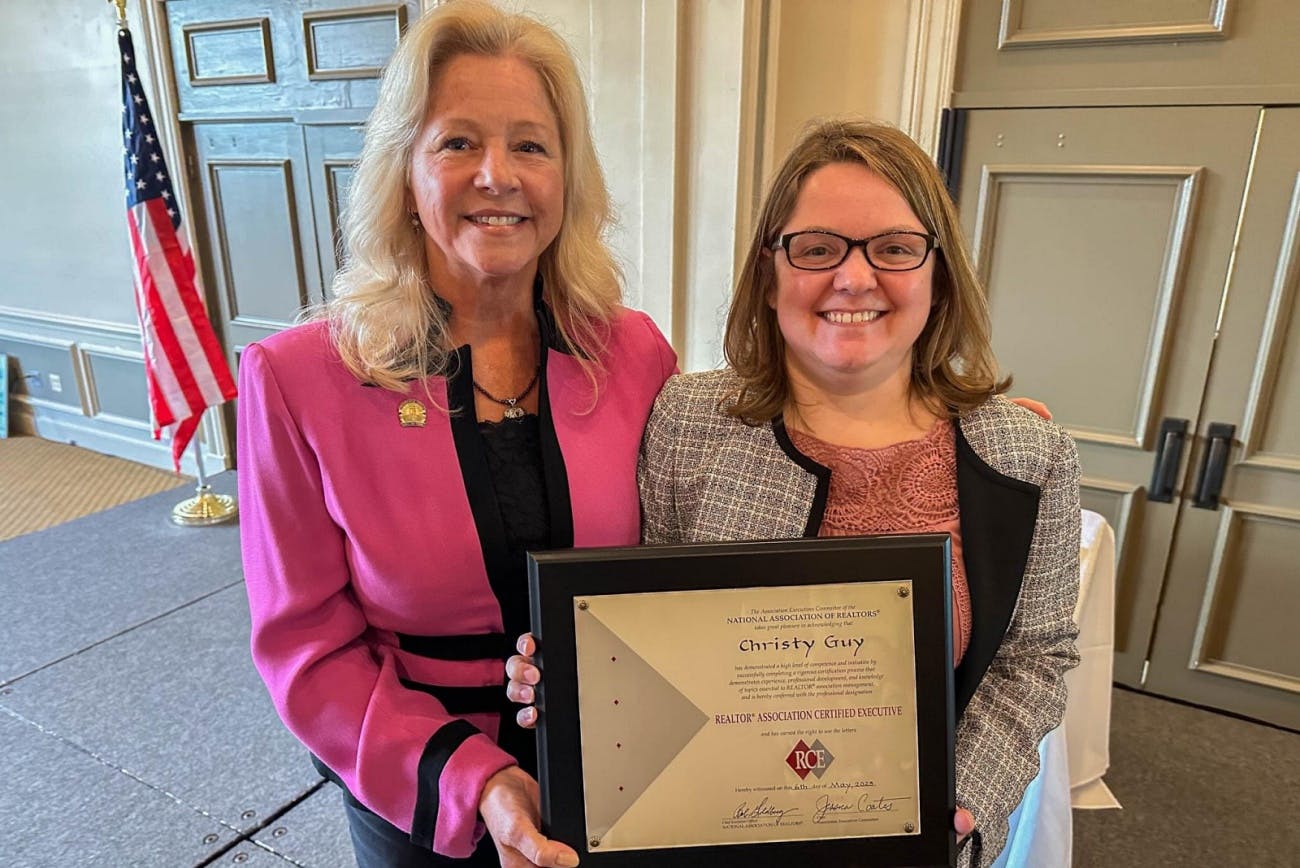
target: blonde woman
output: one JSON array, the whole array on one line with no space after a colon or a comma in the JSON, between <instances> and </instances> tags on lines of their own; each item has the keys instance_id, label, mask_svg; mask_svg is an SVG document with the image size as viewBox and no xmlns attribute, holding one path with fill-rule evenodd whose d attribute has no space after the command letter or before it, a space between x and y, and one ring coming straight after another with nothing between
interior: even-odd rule
<instances>
[{"instance_id":1,"label":"blonde woman","mask_svg":"<svg viewBox=\"0 0 1300 868\"><path fill-rule=\"evenodd\" d=\"M635 543L639 532L635 469L642 430L657 392L676 366L673 352L647 316L621 308L619 274L601 238L610 216L607 194L588 128L587 109L573 60L563 42L546 26L475 0L453 0L415 22L390 63L369 123L345 221L346 259L327 303L312 321L246 347L240 363L239 465L244 566L252 619L252 655L284 722L312 753L318 770L343 788L354 848L361 867L445 865L576 866L575 851L538 833L533 737L503 725L502 663L528 619L524 550Z\"/></svg>"}]
</instances>

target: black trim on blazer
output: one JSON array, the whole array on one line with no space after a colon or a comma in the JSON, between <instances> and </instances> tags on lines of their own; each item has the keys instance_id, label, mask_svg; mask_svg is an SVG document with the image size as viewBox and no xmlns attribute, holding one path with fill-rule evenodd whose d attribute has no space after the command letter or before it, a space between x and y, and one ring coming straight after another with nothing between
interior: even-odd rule
<instances>
[{"instance_id":1,"label":"black trim on blazer","mask_svg":"<svg viewBox=\"0 0 1300 868\"><path fill-rule=\"evenodd\" d=\"M440 799L439 782L446 764L455 751L466 740L480 731L465 720L454 720L439 728L427 742L418 764L418 791L412 821L411 842L424 849L432 850Z\"/></svg>"},{"instance_id":2,"label":"black trim on blazer","mask_svg":"<svg viewBox=\"0 0 1300 868\"><path fill-rule=\"evenodd\" d=\"M499 685L475 687L462 687L431 685L407 679L400 679L400 683L406 688L428 694L436 698L450 714L457 715L499 713L509 711L512 718L516 706L507 699L505 690L504 672L503 679Z\"/></svg>"},{"instance_id":3,"label":"black trim on blazer","mask_svg":"<svg viewBox=\"0 0 1300 868\"><path fill-rule=\"evenodd\" d=\"M397 638L401 649L422 657L453 661L468 661L484 659L503 659L516 653L515 638L502 633L496 633L432 636L423 636L398 633Z\"/></svg>"},{"instance_id":4,"label":"black trim on blazer","mask_svg":"<svg viewBox=\"0 0 1300 868\"><path fill-rule=\"evenodd\" d=\"M370 811L369 807L357 799L343 782L340 776L314 754L309 754L310 760L314 768L325 778L339 787L346 801L350 804L363 810Z\"/></svg>"},{"instance_id":5,"label":"black trim on blazer","mask_svg":"<svg viewBox=\"0 0 1300 868\"><path fill-rule=\"evenodd\" d=\"M543 475L550 521L550 548L572 548L574 539L573 518L566 467L554 425L549 394L547 349L574 356L561 336L552 311L543 298L541 274L534 282L534 309L537 318L542 349L540 358L541 372L539 378L539 436Z\"/></svg>"},{"instance_id":6,"label":"black trim on blazer","mask_svg":"<svg viewBox=\"0 0 1300 868\"><path fill-rule=\"evenodd\" d=\"M783 418L779 416L772 420L771 427L778 444L791 460L803 469L816 477L817 483L814 498L809 511L809 516L803 533L803 537L817 537L823 519L828 497L831 474L830 469L814 461L802 453L794 446L784 425Z\"/></svg>"},{"instance_id":7,"label":"black trim on blazer","mask_svg":"<svg viewBox=\"0 0 1300 868\"><path fill-rule=\"evenodd\" d=\"M545 491L550 522L550 548L573 548L574 533L573 517L566 466L553 421L547 376L547 354L545 349L542 354L542 369L539 379L539 442ZM526 612L523 623L529 623Z\"/></svg>"},{"instance_id":8,"label":"black trim on blazer","mask_svg":"<svg viewBox=\"0 0 1300 868\"><path fill-rule=\"evenodd\" d=\"M553 310L544 298L542 278L540 272L536 277L534 283L534 309L538 319L542 346L571 356L587 359L592 358L578 347L570 346L565 340L557 324Z\"/></svg>"},{"instance_id":9,"label":"black trim on blazer","mask_svg":"<svg viewBox=\"0 0 1300 868\"><path fill-rule=\"evenodd\" d=\"M988 466L972 449L958 425L956 429L957 483L963 560L972 608L971 636L968 647L955 673L955 710L959 719L1000 646L1012 618L1021 589L1037 519L1042 490L1039 486L1009 477Z\"/></svg>"}]
</instances>

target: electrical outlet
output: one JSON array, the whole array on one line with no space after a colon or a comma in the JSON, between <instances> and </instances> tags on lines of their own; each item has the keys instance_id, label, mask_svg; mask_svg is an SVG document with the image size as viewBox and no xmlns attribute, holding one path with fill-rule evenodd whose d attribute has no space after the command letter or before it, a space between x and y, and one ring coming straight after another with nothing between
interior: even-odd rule
<instances>
[{"instance_id":1,"label":"electrical outlet","mask_svg":"<svg viewBox=\"0 0 1300 868\"><path fill-rule=\"evenodd\" d=\"M61 392L63 388L60 375L51 372L48 376L48 384L51 391L57 393Z\"/></svg>"}]
</instances>

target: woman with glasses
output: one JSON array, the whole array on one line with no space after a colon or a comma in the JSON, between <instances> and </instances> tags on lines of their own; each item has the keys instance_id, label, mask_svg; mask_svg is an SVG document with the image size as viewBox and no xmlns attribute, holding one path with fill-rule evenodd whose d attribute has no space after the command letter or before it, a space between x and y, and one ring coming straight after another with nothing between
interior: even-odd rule
<instances>
[{"instance_id":1,"label":"woman with glasses","mask_svg":"<svg viewBox=\"0 0 1300 868\"><path fill-rule=\"evenodd\" d=\"M913 532L949 532L952 537L952 619L956 696L956 790L962 865L989 866L1006 844L1009 818L1038 769L1038 743L1061 721L1067 697L1062 675L1077 662L1072 614L1078 588L1079 505L1077 452L1062 429L1005 399L990 346L987 304L962 240L955 208L933 163L910 139L892 127L829 121L810 128L785 160L766 195L731 303L725 338L727 369L672 377L659 395L646 430L639 468L645 544ZM511 697L526 702L540 674L525 656L509 661ZM521 721L535 721L536 710L524 709Z\"/></svg>"}]
</instances>

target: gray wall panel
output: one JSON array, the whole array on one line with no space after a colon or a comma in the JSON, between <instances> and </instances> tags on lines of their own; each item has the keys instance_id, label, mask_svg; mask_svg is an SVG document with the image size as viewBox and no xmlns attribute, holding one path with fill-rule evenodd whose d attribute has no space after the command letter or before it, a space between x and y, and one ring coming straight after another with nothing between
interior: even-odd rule
<instances>
[{"instance_id":1,"label":"gray wall panel","mask_svg":"<svg viewBox=\"0 0 1300 868\"><path fill-rule=\"evenodd\" d=\"M108 415L121 420L131 420L146 426L151 422L147 395L142 386L145 382L145 369L142 353L134 358L124 354L95 347L82 347L82 359L93 401L91 406L95 416Z\"/></svg>"},{"instance_id":2,"label":"gray wall panel","mask_svg":"<svg viewBox=\"0 0 1300 868\"><path fill-rule=\"evenodd\" d=\"M0 352L9 356L11 365L16 365L16 380L10 385L13 393L38 401L62 405L80 412L82 404L79 395L77 366L72 342L21 336L0 329Z\"/></svg>"},{"instance_id":3,"label":"gray wall panel","mask_svg":"<svg viewBox=\"0 0 1300 868\"><path fill-rule=\"evenodd\" d=\"M232 161L209 164L217 223L215 227L220 254L225 267L225 281L233 320L249 319L261 322L291 323L300 307L309 301L297 252L299 245L295 208L288 161Z\"/></svg>"},{"instance_id":4,"label":"gray wall panel","mask_svg":"<svg viewBox=\"0 0 1300 868\"><path fill-rule=\"evenodd\" d=\"M170 442L152 439L141 340L137 328L70 316L33 314L0 306L0 352L11 356L12 397L9 407L11 431L77 444L91 449L171 470ZM204 454L209 473L222 466L222 458L209 447ZM195 473L192 449L183 457L183 473ZM57 376L61 391L52 389L51 375ZM18 380L20 374L36 375Z\"/></svg>"},{"instance_id":5,"label":"gray wall panel","mask_svg":"<svg viewBox=\"0 0 1300 868\"><path fill-rule=\"evenodd\" d=\"M187 80L190 85L195 86L248 82L253 83L274 83L275 77L269 19L261 17L249 19L190 25L181 29L184 38L183 49L187 63Z\"/></svg>"},{"instance_id":6,"label":"gray wall panel","mask_svg":"<svg viewBox=\"0 0 1300 868\"><path fill-rule=\"evenodd\" d=\"M363 78L377 75L395 49L405 24L405 9L399 3L391 6L321 13L303 14L305 48L307 56L309 77L315 80L331 78Z\"/></svg>"}]
</instances>

